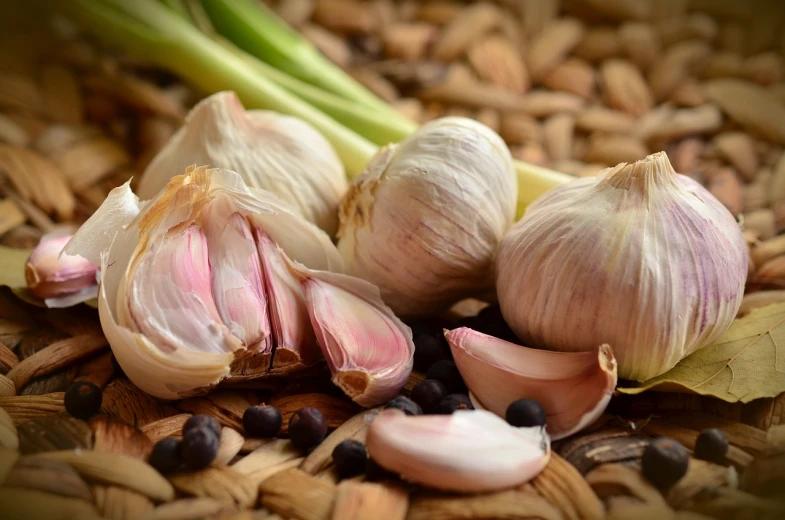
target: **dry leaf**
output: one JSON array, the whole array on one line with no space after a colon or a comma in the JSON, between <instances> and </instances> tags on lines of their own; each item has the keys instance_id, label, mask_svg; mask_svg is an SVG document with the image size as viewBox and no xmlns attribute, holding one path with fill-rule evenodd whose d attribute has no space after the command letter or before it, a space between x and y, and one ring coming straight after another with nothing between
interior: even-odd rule
<instances>
[{"instance_id":1,"label":"dry leaf","mask_svg":"<svg viewBox=\"0 0 785 520\"><path fill-rule=\"evenodd\" d=\"M636 387L618 389L621 393L636 394L652 389L667 391L681 391L713 396L726 401L747 403L757 398L774 397L785 391L785 304L776 304L754 310L744 317L737 319L725 333L712 344L690 355L669 371Z\"/></svg>"}]
</instances>

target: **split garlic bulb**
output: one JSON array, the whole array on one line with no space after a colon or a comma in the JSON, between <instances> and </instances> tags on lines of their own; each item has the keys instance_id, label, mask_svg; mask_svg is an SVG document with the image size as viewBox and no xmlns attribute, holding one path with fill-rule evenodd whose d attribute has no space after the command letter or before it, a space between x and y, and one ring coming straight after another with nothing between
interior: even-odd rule
<instances>
[{"instance_id":1,"label":"split garlic bulb","mask_svg":"<svg viewBox=\"0 0 785 520\"><path fill-rule=\"evenodd\" d=\"M510 153L502 139L485 125L466 118L448 117L430 122L400 143L385 147L370 161L364 173L358 177L341 203L338 247L351 273L375 284L380 288L383 300L400 316L422 315L439 312L461 298L492 288L494 256L501 238L514 220L517 194L517 182Z\"/></svg>"},{"instance_id":2,"label":"split garlic bulb","mask_svg":"<svg viewBox=\"0 0 785 520\"><path fill-rule=\"evenodd\" d=\"M526 345L564 351L588 351L604 343L610 344L618 361L619 377L643 381L669 370L683 358L719 337L733 321L741 302L747 273L748 251L739 227L727 209L697 182L674 171L665 153L657 153L637 162L606 169L595 178L579 179L553 189L533 204L503 239L497 258L497 291L504 318Z\"/></svg>"},{"instance_id":3,"label":"split garlic bulb","mask_svg":"<svg viewBox=\"0 0 785 520\"><path fill-rule=\"evenodd\" d=\"M142 200L151 198L168 183L174 172L183 172L190 164L203 164L239 172L248 186L268 190L293 207L304 217L332 235L337 230L339 201L349 187L342 163L328 141L314 128L300 119L269 111L252 110L246 112L236 95L228 91L214 94L199 102L188 115L184 124L149 164L140 181L137 193Z\"/></svg>"}]
</instances>

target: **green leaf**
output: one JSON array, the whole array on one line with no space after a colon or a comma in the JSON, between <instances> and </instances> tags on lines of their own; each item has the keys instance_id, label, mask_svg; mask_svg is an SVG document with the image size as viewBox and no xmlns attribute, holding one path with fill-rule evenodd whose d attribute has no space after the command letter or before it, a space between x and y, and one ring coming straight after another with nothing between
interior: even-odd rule
<instances>
[{"instance_id":1,"label":"green leaf","mask_svg":"<svg viewBox=\"0 0 785 520\"><path fill-rule=\"evenodd\" d=\"M26 262L32 251L27 249L19 249L0 246L0 286L7 286L13 289L19 289L26 288L25 269Z\"/></svg>"},{"instance_id":2,"label":"green leaf","mask_svg":"<svg viewBox=\"0 0 785 520\"><path fill-rule=\"evenodd\" d=\"M670 370L635 387L617 389L620 393L635 394L650 390L695 393L719 398L725 401L746 403L759 398L775 397L785 391L785 304L775 304L754 310L746 316L735 320L727 331L717 341L685 358Z\"/></svg>"}]
</instances>

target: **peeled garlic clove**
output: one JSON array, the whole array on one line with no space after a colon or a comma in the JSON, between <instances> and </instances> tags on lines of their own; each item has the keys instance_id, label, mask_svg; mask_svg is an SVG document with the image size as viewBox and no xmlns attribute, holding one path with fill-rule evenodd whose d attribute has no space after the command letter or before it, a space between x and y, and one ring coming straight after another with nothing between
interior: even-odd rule
<instances>
[{"instance_id":1,"label":"peeled garlic clove","mask_svg":"<svg viewBox=\"0 0 785 520\"><path fill-rule=\"evenodd\" d=\"M60 302L66 302L71 305L96 297L97 287L96 275L98 269L96 265L79 256L61 255L61 252L72 236L68 231L57 231L42 236L38 244L31 254L25 266L25 276L29 292L39 298L46 299L49 306L61 306Z\"/></svg>"},{"instance_id":2,"label":"peeled garlic clove","mask_svg":"<svg viewBox=\"0 0 785 520\"><path fill-rule=\"evenodd\" d=\"M257 268L247 255L258 255L252 231L260 228L291 258L311 268L342 270L341 257L327 235L295 213L269 192L248 188L238 174L230 170L188 168L185 174L173 177L166 187L150 201L141 203L126 185L112 191L105 202L79 230L65 248L65 253L82 255L88 260L100 258L102 279L99 294L99 315L104 332L120 365L133 383L149 394L166 399L176 399L204 393L225 379L244 379L262 374L269 361L266 343L257 341L264 335L264 320L249 313L262 308L261 292L248 286L258 280L264 285L260 261ZM233 280L243 287L239 299L251 302L245 312L228 296ZM227 272L219 275L210 262L211 257L220 259ZM225 228L226 236L216 236L214 225ZM248 222L248 229L237 220L236 213ZM241 237L247 237L250 228L250 242L246 245L240 242ZM211 252L211 247L233 249L228 251ZM231 332L242 328L242 339Z\"/></svg>"},{"instance_id":3,"label":"peeled garlic clove","mask_svg":"<svg viewBox=\"0 0 785 520\"><path fill-rule=\"evenodd\" d=\"M548 436L541 427L515 428L490 412L481 410L458 411L450 415L407 416L402 411L389 409L379 414L370 425L366 440L367 449L371 458L383 467L419 484L443 490L465 492L490 492L518 486L537 476L546 466L550 457L550 442Z\"/></svg>"},{"instance_id":4,"label":"peeled garlic clove","mask_svg":"<svg viewBox=\"0 0 785 520\"><path fill-rule=\"evenodd\" d=\"M369 407L384 403L398 394L412 371L414 347L411 330L393 314L391 310L382 302L377 288L364 280L345 275L321 271L314 271L289 263L290 269L299 279L304 290L309 316L319 344L333 375L333 382L358 404Z\"/></svg>"},{"instance_id":5,"label":"peeled garlic clove","mask_svg":"<svg viewBox=\"0 0 785 520\"><path fill-rule=\"evenodd\" d=\"M320 133L307 123L297 118L266 111L246 111L234 92L219 92L200 101L187 116L185 124L172 137L146 168L139 185L138 194L142 199L151 198L169 182L170 178L192 164L206 164L239 172L248 186L268 190L290 205L304 217L332 235L336 231L338 223L337 210L340 199L348 188L345 171L334 149Z\"/></svg>"},{"instance_id":6,"label":"peeled garlic clove","mask_svg":"<svg viewBox=\"0 0 785 520\"><path fill-rule=\"evenodd\" d=\"M270 317L275 347L275 353L272 365L272 372L283 372L311 365L323 357L312 327L305 301L305 294L297 278L290 272L282 255L283 254L264 232L258 228L253 231L263 269L266 289L269 301Z\"/></svg>"},{"instance_id":7,"label":"peeled garlic clove","mask_svg":"<svg viewBox=\"0 0 785 520\"><path fill-rule=\"evenodd\" d=\"M606 342L612 346L619 365L619 377L643 381L671 369L679 360L717 339L733 321L742 300L747 273L748 250L737 222L722 204L694 180L674 172L665 153L658 153L631 164L624 163L601 172L596 178L579 179L551 190L529 207L524 216L504 238L497 256L497 292L504 319L527 345L563 351L586 351Z\"/></svg>"},{"instance_id":8,"label":"peeled garlic clove","mask_svg":"<svg viewBox=\"0 0 785 520\"><path fill-rule=\"evenodd\" d=\"M532 349L517 345L461 326L445 334L458 368L478 405L504 418L508 406L515 400L527 398L536 400L542 405L547 415L547 429L551 437L556 440L572 435L595 421L603 413L609 402L617 381L616 363L609 345L603 345L591 352L566 353Z\"/></svg>"},{"instance_id":9,"label":"peeled garlic clove","mask_svg":"<svg viewBox=\"0 0 785 520\"><path fill-rule=\"evenodd\" d=\"M502 139L488 127L467 118L449 117L429 122L399 144L385 147L371 160L363 174L356 179L341 204L338 248L346 261L350 273L370 281L380 288L383 300L400 316L436 313L463 297L485 291L493 286L493 259L502 236L512 224L516 209L517 182L510 153Z\"/></svg>"}]
</instances>

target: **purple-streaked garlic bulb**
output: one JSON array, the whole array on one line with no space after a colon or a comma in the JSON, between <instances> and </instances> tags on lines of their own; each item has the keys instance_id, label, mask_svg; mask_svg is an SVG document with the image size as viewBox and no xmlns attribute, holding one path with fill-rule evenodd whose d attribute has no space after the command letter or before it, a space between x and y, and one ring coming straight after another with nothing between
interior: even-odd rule
<instances>
[{"instance_id":1,"label":"purple-streaked garlic bulb","mask_svg":"<svg viewBox=\"0 0 785 520\"><path fill-rule=\"evenodd\" d=\"M741 304L747 272L748 251L738 224L726 208L696 181L676 173L662 151L632 164L623 163L600 173L596 178L579 179L549 191L528 208L523 218L504 237L497 256L497 292L504 319L527 346L574 352L594 350L601 344L609 344L618 362L619 377L642 381L664 373L686 356L717 339L732 322Z\"/></svg>"}]
</instances>

